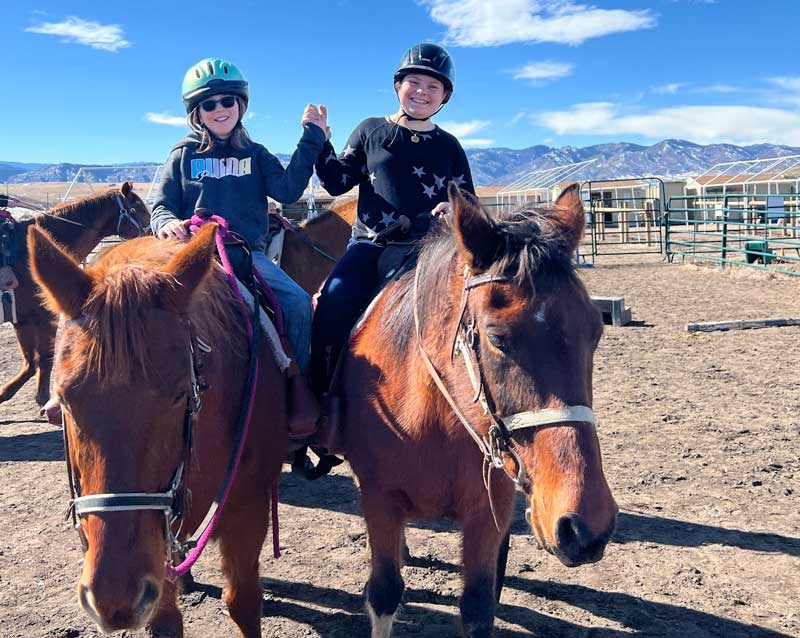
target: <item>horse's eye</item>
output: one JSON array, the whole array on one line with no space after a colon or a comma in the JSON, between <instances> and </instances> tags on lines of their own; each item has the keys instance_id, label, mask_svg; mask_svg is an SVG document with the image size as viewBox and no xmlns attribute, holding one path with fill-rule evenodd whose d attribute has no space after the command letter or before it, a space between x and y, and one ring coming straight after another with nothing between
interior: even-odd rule
<instances>
[{"instance_id":1,"label":"horse's eye","mask_svg":"<svg viewBox=\"0 0 800 638\"><path fill-rule=\"evenodd\" d=\"M498 334L492 333L488 333L487 338L490 344L494 347L502 352L506 352L510 351L510 346L508 341L506 337Z\"/></svg>"}]
</instances>

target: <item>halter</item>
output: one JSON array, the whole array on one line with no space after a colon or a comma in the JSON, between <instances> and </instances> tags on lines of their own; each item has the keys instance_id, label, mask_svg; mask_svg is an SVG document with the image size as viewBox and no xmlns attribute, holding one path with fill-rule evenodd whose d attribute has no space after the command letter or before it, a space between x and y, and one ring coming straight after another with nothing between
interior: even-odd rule
<instances>
[{"instance_id":1,"label":"halter","mask_svg":"<svg viewBox=\"0 0 800 638\"><path fill-rule=\"evenodd\" d=\"M186 469L191 458L194 426L197 414L202 406L201 393L206 387L198 373L203 366L197 351L209 353L212 349L198 337L194 336L191 322L186 320L189 336L190 381L191 391L188 397L183 419L183 449L182 456L167 490L163 492L154 493L142 492L108 493L81 496L79 481L72 468L69 441L63 407L62 412L62 431L70 492L71 496L66 516L71 519L73 526L78 532L84 552L88 550L88 542L78 519L84 515L110 512L155 510L165 512L164 531L167 561L171 566L174 554L184 549L179 540L180 524L176 533L172 531L175 524L180 523L190 494L185 485Z\"/></svg>"},{"instance_id":2,"label":"halter","mask_svg":"<svg viewBox=\"0 0 800 638\"><path fill-rule=\"evenodd\" d=\"M118 212L117 235L121 236L121 232L122 225L126 222L130 224L136 229L138 238L145 235L148 228L142 226L135 216L135 207L133 206L126 207L120 192L118 190L115 194L117 202L119 208Z\"/></svg>"},{"instance_id":3,"label":"halter","mask_svg":"<svg viewBox=\"0 0 800 638\"><path fill-rule=\"evenodd\" d=\"M474 390L473 403L479 402L491 423L485 435L481 434L468 420L458 407L424 348L422 338L418 307L420 266L415 271L414 288L414 319L419 351L435 384L483 455L483 475L495 524L499 527L493 506L491 490L491 473L493 469L502 469L518 489L527 490L532 486L523 464L514 446L514 433L557 424L588 423L597 428L596 418L591 407L580 405L521 412L506 416L497 415L496 405L481 368L478 332L474 315L466 323L465 318L470 290L485 284L510 283L511 279L505 276L488 274L470 275L466 265L463 274L464 281L457 326L451 350L451 365L455 366L455 359L460 354L463 358L467 373ZM517 473L510 473L504 462L504 456L510 457L516 465Z\"/></svg>"}]
</instances>

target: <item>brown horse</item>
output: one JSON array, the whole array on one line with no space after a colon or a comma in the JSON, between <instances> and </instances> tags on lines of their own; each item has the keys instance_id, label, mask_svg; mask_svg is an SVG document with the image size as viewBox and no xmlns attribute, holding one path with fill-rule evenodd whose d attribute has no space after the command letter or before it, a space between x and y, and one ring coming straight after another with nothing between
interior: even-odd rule
<instances>
[{"instance_id":1,"label":"brown horse","mask_svg":"<svg viewBox=\"0 0 800 638\"><path fill-rule=\"evenodd\" d=\"M358 198L352 198L323 211L319 216L301 222L295 232L286 232L281 263L281 268L308 293L313 295L318 291L338 260L345 252L355 218Z\"/></svg>"},{"instance_id":2,"label":"brown horse","mask_svg":"<svg viewBox=\"0 0 800 638\"><path fill-rule=\"evenodd\" d=\"M11 399L32 376L37 375L37 389L35 400L40 407L48 401L53 352L53 344L56 332L55 319L42 303L29 269L29 255L25 238L33 226L46 230L54 240L64 247L78 260L84 260L103 238L117 234L127 239L141 235L149 223L149 212L146 205L132 189L132 183L126 182L119 189L115 188L80 200L59 205L46 214L37 215L36 219L17 223L19 254L15 267L19 285L15 288L17 321L14 325L24 365L14 378L4 385L0 391L0 403Z\"/></svg>"},{"instance_id":3,"label":"brown horse","mask_svg":"<svg viewBox=\"0 0 800 638\"><path fill-rule=\"evenodd\" d=\"M246 389L248 346L243 321L222 272L213 267L214 225L208 224L188 244L145 238L121 244L105 252L95 264L84 271L35 228L31 234L32 267L51 309L66 319L57 342L54 387L64 408L68 466L78 495L163 496L184 467L186 499L179 534L181 542L199 527L224 478ZM79 604L104 632L148 627L152 635L183 636L182 618L176 604L176 587L166 577L165 556L170 556L177 520L167 530L162 510L84 512L76 510L86 552L78 588ZM244 453L216 531L226 583L225 598L231 616L246 638L259 638L262 598L258 572L259 555L269 522L269 494L286 454L288 437L283 377L266 345L260 351L253 420L248 432ZM192 419L186 416L196 401L198 384L203 389L201 408Z\"/></svg>"},{"instance_id":4,"label":"brown horse","mask_svg":"<svg viewBox=\"0 0 800 638\"><path fill-rule=\"evenodd\" d=\"M592 408L592 357L602 332L602 321L570 262L585 226L577 186L566 190L552 210L539 212L521 210L493 219L473 200L451 185L452 225L443 224L424 241L416 268L388 285L351 341L340 375L341 419L327 441L331 450L343 452L358 478L371 551L371 574L365 589L374 638L388 637L404 586L400 571L403 530L408 519L453 518L462 525L464 590L460 604L464 635L474 638L492 635L498 551L512 519L515 482L524 490L530 506L529 515L536 540L568 566L599 560L613 531L618 509L604 476Z\"/></svg>"}]
</instances>

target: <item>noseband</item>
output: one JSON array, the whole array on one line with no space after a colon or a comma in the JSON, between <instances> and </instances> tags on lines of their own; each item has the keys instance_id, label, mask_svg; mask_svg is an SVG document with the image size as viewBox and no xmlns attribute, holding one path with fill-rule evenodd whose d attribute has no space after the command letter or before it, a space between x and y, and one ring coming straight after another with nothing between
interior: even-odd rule
<instances>
[{"instance_id":1,"label":"noseband","mask_svg":"<svg viewBox=\"0 0 800 638\"><path fill-rule=\"evenodd\" d=\"M456 357L460 354L464 361L470 381L474 390L473 403L479 402L490 422L487 434L483 435L472 425L457 406L436 368L424 349L422 338L418 307L420 265L415 271L414 292L414 319L419 350L430 375L456 415L478 446L484 457L484 481L491 501L490 479L492 469L502 469L519 489L529 489L531 485L523 464L514 447L514 433L536 429L556 424L588 423L596 428L596 418L591 407L579 405L528 411L502 416L497 413L496 405L482 370L477 326L474 314L467 323L465 319L470 290L485 284L510 283L511 277L487 274L471 275L466 265L463 274L464 280L458 322L451 350L451 365L455 364ZM510 472L503 461L506 456L511 457L516 465L516 473Z\"/></svg>"}]
</instances>

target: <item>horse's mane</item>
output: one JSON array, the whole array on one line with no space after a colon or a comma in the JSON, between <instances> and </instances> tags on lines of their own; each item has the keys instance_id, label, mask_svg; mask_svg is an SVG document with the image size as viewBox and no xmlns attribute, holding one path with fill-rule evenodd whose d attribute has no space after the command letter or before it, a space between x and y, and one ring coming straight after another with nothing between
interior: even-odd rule
<instances>
[{"instance_id":1,"label":"horse's mane","mask_svg":"<svg viewBox=\"0 0 800 638\"><path fill-rule=\"evenodd\" d=\"M99 214L103 212L118 191L115 187L99 193L90 195L74 201L64 202L53 207L47 214L51 216L65 218L84 224L88 224ZM43 216L42 219L47 221L47 216Z\"/></svg>"},{"instance_id":2,"label":"horse's mane","mask_svg":"<svg viewBox=\"0 0 800 638\"><path fill-rule=\"evenodd\" d=\"M96 370L101 379L130 380L152 373L152 328L148 326L147 311L155 308L170 311L169 293L180 285L173 277L163 271L166 263L183 245L177 242L145 238L108 248L88 271L95 283L84 308L85 334L90 341L87 354L89 369ZM226 351L232 347L235 354L244 356L235 346L244 334L243 323L236 310L236 302L220 270L214 268L193 295L185 319L191 318L195 334L219 350L224 343ZM187 349L189 344L187 327Z\"/></svg>"},{"instance_id":3,"label":"horse's mane","mask_svg":"<svg viewBox=\"0 0 800 638\"><path fill-rule=\"evenodd\" d=\"M552 209L533 208L523 206L516 209L493 212L491 219L501 239L494 260L485 272L489 275L510 277L514 283L532 292L538 288L548 288L555 279L577 278L563 230L549 219ZM419 296L417 302L421 320L444 316L438 310L444 302L452 302L448 282L456 262L456 238L453 225L439 222L423 241L415 269L419 271ZM387 287L388 300L382 319L381 337L397 358L404 357L415 333L414 320L414 285L415 273L412 269Z\"/></svg>"}]
</instances>

